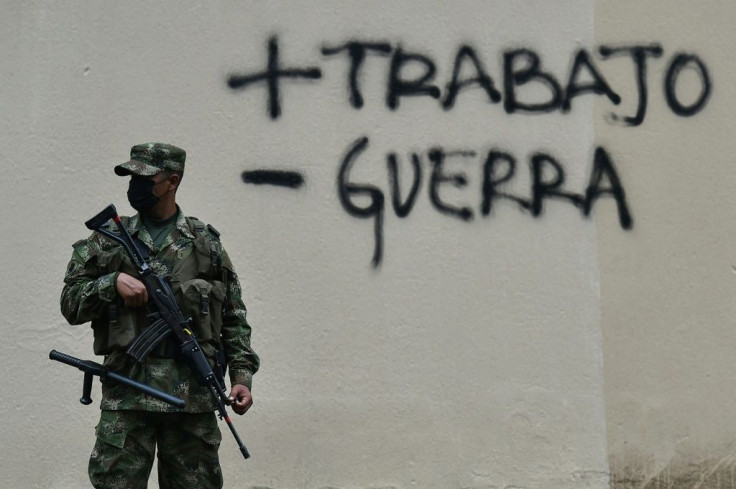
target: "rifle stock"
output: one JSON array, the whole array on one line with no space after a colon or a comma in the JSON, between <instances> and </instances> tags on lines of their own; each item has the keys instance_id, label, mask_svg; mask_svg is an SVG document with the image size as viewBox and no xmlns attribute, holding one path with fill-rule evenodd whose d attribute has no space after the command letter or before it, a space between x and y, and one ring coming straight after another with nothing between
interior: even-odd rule
<instances>
[{"instance_id":1,"label":"rifle stock","mask_svg":"<svg viewBox=\"0 0 736 489\"><path fill-rule=\"evenodd\" d=\"M100 212L96 215L85 222L86 227L91 230L96 230L103 226L107 222L117 216L117 212L115 206L112 204L110 204Z\"/></svg>"}]
</instances>

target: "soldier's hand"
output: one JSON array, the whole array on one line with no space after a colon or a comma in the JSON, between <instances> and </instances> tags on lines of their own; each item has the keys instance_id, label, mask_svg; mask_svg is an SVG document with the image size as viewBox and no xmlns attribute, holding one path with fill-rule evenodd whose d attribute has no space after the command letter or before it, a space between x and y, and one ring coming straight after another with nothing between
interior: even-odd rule
<instances>
[{"instance_id":1,"label":"soldier's hand","mask_svg":"<svg viewBox=\"0 0 736 489\"><path fill-rule=\"evenodd\" d=\"M125 273L121 272L118 276L116 282L116 289L119 295L123 300L126 307L140 307L148 302L148 294L144 284L139 280Z\"/></svg>"},{"instance_id":2,"label":"soldier's hand","mask_svg":"<svg viewBox=\"0 0 736 489\"><path fill-rule=\"evenodd\" d=\"M252 406L253 402L251 393L247 386L237 384L232 387L229 397L233 400L232 408L235 413L242 415Z\"/></svg>"}]
</instances>

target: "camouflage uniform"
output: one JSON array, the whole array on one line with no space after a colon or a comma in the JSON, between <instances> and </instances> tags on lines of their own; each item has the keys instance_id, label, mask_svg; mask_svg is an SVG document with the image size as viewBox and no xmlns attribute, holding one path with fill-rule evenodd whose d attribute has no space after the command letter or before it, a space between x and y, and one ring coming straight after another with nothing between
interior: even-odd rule
<instances>
[{"instance_id":1,"label":"camouflage uniform","mask_svg":"<svg viewBox=\"0 0 736 489\"><path fill-rule=\"evenodd\" d=\"M145 488L153 462L154 446L159 446L159 480L161 488L178 487L218 488L223 485L217 456L220 434L209 391L198 383L186 364L174 358L164 345L156 349L140 364L124 353L125 349L148 324L145 308L126 308L117 296L116 280L120 271L137 277L136 270L120 245L97 232L73 245L74 250L68 266L61 298L61 311L70 324L92 322L95 354L105 355L105 365L121 374L186 400L186 407L181 410L123 385L103 381L100 422L96 428L97 440L90 459L89 474L94 486L104 488ZM128 230L148 251L151 268L155 273L168 278L184 314L193 318L192 326L203 350L214 366L215 349L223 347L227 360L231 384L242 384L250 388L253 374L259 369L259 359L250 346L251 329L247 321L239 283L231 262L220 242L218 233L195 218L185 217L179 208L173 230L157 248L139 215L122 219ZM106 225L115 233L117 227L111 222Z\"/></svg>"}]
</instances>

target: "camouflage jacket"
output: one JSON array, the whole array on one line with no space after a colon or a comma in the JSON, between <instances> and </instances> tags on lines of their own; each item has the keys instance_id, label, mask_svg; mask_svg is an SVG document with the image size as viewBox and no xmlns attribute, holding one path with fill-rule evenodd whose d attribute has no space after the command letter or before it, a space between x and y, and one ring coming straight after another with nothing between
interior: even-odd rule
<instances>
[{"instance_id":1,"label":"camouflage jacket","mask_svg":"<svg viewBox=\"0 0 736 489\"><path fill-rule=\"evenodd\" d=\"M231 384L242 384L251 387L252 375L259 369L259 359L250 346L251 328L246 319L246 309L241 298L241 287L228 256L222 247L217 232L194 218L186 218L180 210L173 230L157 250L139 215L122 219L130 234L147 248L153 272L168 279L186 317L193 316L195 333L203 350L213 365L215 348L223 347L226 356ZM167 355L149 354L141 364L125 353L125 349L148 324L145 308L125 308L116 291L116 279L120 271L136 276L137 272L120 245L99 233L93 233L90 237L74 244L72 256L67 269L60 301L62 313L70 324L93 323L95 354L105 355L105 364L116 372L184 399L187 404L184 412L202 412L214 410L214 406L207 389L199 385L186 364ZM104 382L101 409L116 410L128 409L163 412L176 411L169 405L127 387L110 382ZM116 226L111 222L106 225L116 232ZM206 310L200 311L200 306L206 306Z\"/></svg>"}]
</instances>

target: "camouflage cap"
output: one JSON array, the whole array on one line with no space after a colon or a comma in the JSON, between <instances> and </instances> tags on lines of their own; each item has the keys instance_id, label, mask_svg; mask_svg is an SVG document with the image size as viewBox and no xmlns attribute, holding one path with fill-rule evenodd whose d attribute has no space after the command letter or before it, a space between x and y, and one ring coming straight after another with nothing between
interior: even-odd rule
<instances>
[{"instance_id":1,"label":"camouflage cap","mask_svg":"<svg viewBox=\"0 0 736 489\"><path fill-rule=\"evenodd\" d=\"M114 168L115 173L120 176L134 175L145 176L151 176L165 170L184 172L186 154L184 150L169 144L159 143L144 143L132 147L130 155L131 160L125 163L118 165Z\"/></svg>"}]
</instances>

